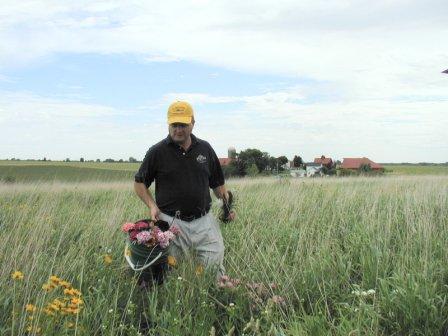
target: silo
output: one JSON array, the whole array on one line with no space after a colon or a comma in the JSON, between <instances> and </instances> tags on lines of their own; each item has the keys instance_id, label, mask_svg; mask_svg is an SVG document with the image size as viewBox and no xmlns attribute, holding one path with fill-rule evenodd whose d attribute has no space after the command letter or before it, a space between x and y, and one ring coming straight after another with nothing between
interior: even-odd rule
<instances>
[{"instance_id":1,"label":"silo","mask_svg":"<svg viewBox=\"0 0 448 336\"><path fill-rule=\"evenodd\" d=\"M229 147L228 150L228 158L235 158L236 156L236 149L233 147Z\"/></svg>"}]
</instances>

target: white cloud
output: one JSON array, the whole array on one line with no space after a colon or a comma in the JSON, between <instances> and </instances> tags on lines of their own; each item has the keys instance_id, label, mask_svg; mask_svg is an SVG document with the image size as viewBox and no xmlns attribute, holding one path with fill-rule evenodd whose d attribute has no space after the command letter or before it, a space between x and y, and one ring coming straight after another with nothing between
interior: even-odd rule
<instances>
[{"instance_id":1,"label":"white cloud","mask_svg":"<svg viewBox=\"0 0 448 336\"><path fill-rule=\"evenodd\" d=\"M52 0L3 1L0 9L0 70L13 66L22 66L57 53L133 53L150 62L187 60L242 71L286 76L307 80L310 84L249 96L243 92L237 96L213 96L206 93L178 93L165 95L155 104L161 107L173 99L188 99L201 108L221 106L220 119L204 118L205 123L197 125L206 135L219 138L218 145L222 152L228 142L245 147L252 141L253 145L280 154L287 148L291 153L307 151L301 143L312 141L312 148L320 148L318 153L306 152L308 157L331 151L330 140L339 143L337 156L362 154L366 152L378 153L379 160L392 161L399 155L402 160L422 160L445 161L448 154L443 127L447 122L444 112L448 110L448 76L439 73L448 67L448 47L443 42L448 34L447 18L448 4L443 0L419 1L404 0L390 1L275 1L260 0L253 2L204 0L159 2L151 1L90 1L64 2ZM33 120L51 120L71 116L75 119L118 113L114 108L28 96L22 100L10 95L2 95L0 99L0 123L14 115ZM306 100L315 92L334 98L311 103ZM222 123L232 131L217 134L212 129ZM225 110L224 104L240 104L237 110ZM117 132L126 133L118 125Z\"/></svg>"}]
</instances>

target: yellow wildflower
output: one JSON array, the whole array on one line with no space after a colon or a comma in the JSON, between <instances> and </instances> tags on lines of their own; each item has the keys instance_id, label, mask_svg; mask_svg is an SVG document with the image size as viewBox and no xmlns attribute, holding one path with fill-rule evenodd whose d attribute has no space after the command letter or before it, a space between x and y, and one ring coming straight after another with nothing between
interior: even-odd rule
<instances>
[{"instance_id":1,"label":"yellow wildflower","mask_svg":"<svg viewBox=\"0 0 448 336\"><path fill-rule=\"evenodd\" d=\"M72 289L64 289L64 291L63 291L65 295L73 295Z\"/></svg>"},{"instance_id":2,"label":"yellow wildflower","mask_svg":"<svg viewBox=\"0 0 448 336\"><path fill-rule=\"evenodd\" d=\"M125 255L129 257L131 256L131 253L127 246L126 245L125 251Z\"/></svg>"},{"instance_id":3,"label":"yellow wildflower","mask_svg":"<svg viewBox=\"0 0 448 336\"><path fill-rule=\"evenodd\" d=\"M200 275L203 274L204 269L202 265L198 265L196 268L195 273L198 277Z\"/></svg>"},{"instance_id":4,"label":"yellow wildflower","mask_svg":"<svg viewBox=\"0 0 448 336\"><path fill-rule=\"evenodd\" d=\"M26 332L27 331L31 333L36 333L34 334L40 333L41 329L40 327L35 327L29 326L26 328Z\"/></svg>"},{"instance_id":5,"label":"yellow wildflower","mask_svg":"<svg viewBox=\"0 0 448 336\"><path fill-rule=\"evenodd\" d=\"M167 259L168 265L173 267L176 266L177 262L176 258L175 257L170 255L169 257L168 255L168 261Z\"/></svg>"},{"instance_id":6,"label":"yellow wildflower","mask_svg":"<svg viewBox=\"0 0 448 336\"><path fill-rule=\"evenodd\" d=\"M72 298L71 300L72 304L78 305L82 305L83 304L83 300L75 297L76 298Z\"/></svg>"},{"instance_id":7,"label":"yellow wildflower","mask_svg":"<svg viewBox=\"0 0 448 336\"><path fill-rule=\"evenodd\" d=\"M71 283L70 283L66 281L60 281L59 284L61 286L64 288L69 288L71 287Z\"/></svg>"},{"instance_id":8,"label":"yellow wildflower","mask_svg":"<svg viewBox=\"0 0 448 336\"><path fill-rule=\"evenodd\" d=\"M14 271L16 272L13 272L11 276L13 278L11 279L18 280L23 280L24 276L22 272L18 271Z\"/></svg>"},{"instance_id":9,"label":"yellow wildflower","mask_svg":"<svg viewBox=\"0 0 448 336\"><path fill-rule=\"evenodd\" d=\"M65 306L63 305L65 304L58 299L54 299L53 302L53 304L59 307Z\"/></svg>"},{"instance_id":10,"label":"yellow wildflower","mask_svg":"<svg viewBox=\"0 0 448 336\"><path fill-rule=\"evenodd\" d=\"M54 288L52 285L48 284L44 284L43 286L42 284L42 289L49 292L50 291Z\"/></svg>"},{"instance_id":11,"label":"yellow wildflower","mask_svg":"<svg viewBox=\"0 0 448 336\"><path fill-rule=\"evenodd\" d=\"M71 289L64 289L64 291L63 291L65 295L74 296L79 296L77 297L81 296L81 292L74 288L69 288Z\"/></svg>"},{"instance_id":12,"label":"yellow wildflower","mask_svg":"<svg viewBox=\"0 0 448 336\"><path fill-rule=\"evenodd\" d=\"M53 309L55 311L59 311L60 309L61 308L57 305L52 303L53 304L49 304L48 307L49 309Z\"/></svg>"},{"instance_id":13,"label":"yellow wildflower","mask_svg":"<svg viewBox=\"0 0 448 336\"><path fill-rule=\"evenodd\" d=\"M54 312L47 308L44 308L43 311L46 315L50 316L54 316L55 314Z\"/></svg>"},{"instance_id":14,"label":"yellow wildflower","mask_svg":"<svg viewBox=\"0 0 448 336\"><path fill-rule=\"evenodd\" d=\"M72 328L76 326L75 325L73 322L69 322L67 325L68 328Z\"/></svg>"},{"instance_id":15,"label":"yellow wildflower","mask_svg":"<svg viewBox=\"0 0 448 336\"><path fill-rule=\"evenodd\" d=\"M36 311L36 307L32 304L26 304L25 309L27 312L31 312L32 313Z\"/></svg>"},{"instance_id":16,"label":"yellow wildflower","mask_svg":"<svg viewBox=\"0 0 448 336\"><path fill-rule=\"evenodd\" d=\"M81 296L81 292L78 290L74 288L72 288L72 294L73 292L72 296Z\"/></svg>"},{"instance_id":17,"label":"yellow wildflower","mask_svg":"<svg viewBox=\"0 0 448 336\"><path fill-rule=\"evenodd\" d=\"M48 279L55 284L59 284L61 280L61 279L54 275L53 275Z\"/></svg>"},{"instance_id":18,"label":"yellow wildflower","mask_svg":"<svg viewBox=\"0 0 448 336\"><path fill-rule=\"evenodd\" d=\"M111 264L112 263L112 259L111 255L107 254L103 256L104 263L107 265Z\"/></svg>"}]
</instances>

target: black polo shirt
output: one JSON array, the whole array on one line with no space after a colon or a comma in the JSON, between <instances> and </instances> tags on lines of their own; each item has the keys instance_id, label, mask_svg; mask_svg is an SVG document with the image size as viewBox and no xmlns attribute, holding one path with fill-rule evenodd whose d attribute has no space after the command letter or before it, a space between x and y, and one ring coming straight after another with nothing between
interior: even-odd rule
<instances>
[{"instance_id":1,"label":"black polo shirt","mask_svg":"<svg viewBox=\"0 0 448 336\"><path fill-rule=\"evenodd\" d=\"M148 188L155 179L155 199L160 210L165 213L172 214L179 210L184 215L197 215L209 211L211 205L210 188L215 188L224 184L224 176L216 154L209 143L196 137L191 133L191 145L186 152L181 146L172 141L170 136L151 147L148 151L135 177L135 182L144 183Z\"/></svg>"}]
</instances>

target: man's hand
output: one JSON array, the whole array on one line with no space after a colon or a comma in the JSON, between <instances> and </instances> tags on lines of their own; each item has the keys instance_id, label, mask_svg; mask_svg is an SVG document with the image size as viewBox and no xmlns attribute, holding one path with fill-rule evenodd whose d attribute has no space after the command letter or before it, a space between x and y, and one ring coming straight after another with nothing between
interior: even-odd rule
<instances>
[{"instance_id":1,"label":"man's hand","mask_svg":"<svg viewBox=\"0 0 448 336\"><path fill-rule=\"evenodd\" d=\"M229 191L225 191L222 195L223 206L222 207L222 214L220 219L224 222L228 222L234 220L236 216L235 211L231 210L233 203L233 194Z\"/></svg>"},{"instance_id":2,"label":"man's hand","mask_svg":"<svg viewBox=\"0 0 448 336\"><path fill-rule=\"evenodd\" d=\"M236 216L236 215L235 211L231 210L228 217L227 216L227 221L231 221L235 220Z\"/></svg>"},{"instance_id":3,"label":"man's hand","mask_svg":"<svg viewBox=\"0 0 448 336\"><path fill-rule=\"evenodd\" d=\"M150 207L150 216L153 221L157 221L161 219L159 217L160 213L160 209L154 203L154 205Z\"/></svg>"}]
</instances>

